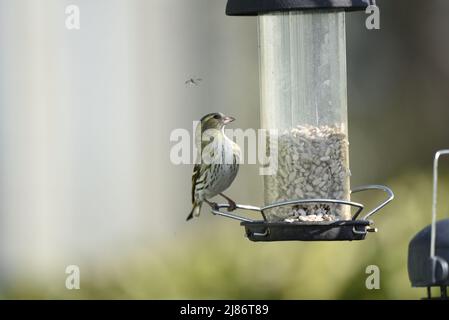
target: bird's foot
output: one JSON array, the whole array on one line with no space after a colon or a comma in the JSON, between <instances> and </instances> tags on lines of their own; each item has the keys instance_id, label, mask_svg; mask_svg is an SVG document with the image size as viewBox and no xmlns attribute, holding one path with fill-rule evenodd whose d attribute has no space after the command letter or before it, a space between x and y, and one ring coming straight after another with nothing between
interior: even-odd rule
<instances>
[{"instance_id":1,"label":"bird's foot","mask_svg":"<svg viewBox=\"0 0 449 320\"><path fill-rule=\"evenodd\" d=\"M233 211L237 209L237 206L235 202L230 198L224 194L222 193L219 194L228 201L228 206L227 211L229 212Z\"/></svg>"},{"instance_id":2,"label":"bird's foot","mask_svg":"<svg viewBox=\"0 0 449 320\"><path fill-rule=\"evenodd\" d=\"M212 210L217 211L219 211L219 205L217 203L208 201L206 199L206 201L208 204L212 209Z\"/></svg>"},{"instance_id":3,"label":"bird's foot","mask_svg":"<svg viewBox=\"0 0 449 320\"><path fill-rule=\"evenodd\" d=\"M231 212L237 209L237 206L235 202L233 201L228 201L229 207L228 205L227 211L230 212Z\"/></svg>"}]
</instances>

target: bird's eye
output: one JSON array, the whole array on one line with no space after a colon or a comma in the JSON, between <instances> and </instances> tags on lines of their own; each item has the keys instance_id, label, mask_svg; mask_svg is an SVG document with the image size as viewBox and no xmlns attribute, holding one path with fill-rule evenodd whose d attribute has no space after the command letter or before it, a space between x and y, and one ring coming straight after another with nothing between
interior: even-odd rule
<instances>
[{"instance_id":1,"label":"bird's eye","mask_svg":"<svg viewBox=\"0 0 449 320\"><path fill-rule=\"evenodd\" d=\"M216 116L215 114L213 118L217 120L220 118L220 115L217 114Z\"/></svg>"}]
</instances>

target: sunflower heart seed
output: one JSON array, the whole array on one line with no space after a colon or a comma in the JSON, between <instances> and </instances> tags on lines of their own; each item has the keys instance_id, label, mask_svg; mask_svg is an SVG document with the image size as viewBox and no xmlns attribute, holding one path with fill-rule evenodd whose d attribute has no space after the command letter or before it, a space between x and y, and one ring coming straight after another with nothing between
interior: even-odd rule
<instances>
[{"instance_id":1,"label":"sunflower heart seed","mask_svg":"<svg viewBox=\"0 0 449 320\"><path fill-rule=\"evenodd\" d=\"M300 125L293 128L284 130L277 135L278 143L278 172L273 175L264 177L265 185L265 197L267 204L287 200L310 199L334 199L350 201L349 184L350 171L348 165L348 143L346 133L342 126L323 126ZM297 221L323 221L350 220L350 211L348 206L337 204L322 204L302 204L293 209L287 206L276 207L267 211L267 218L271 221L285 221L285 219L293 219Z\"/></svg>"}]
</instances>

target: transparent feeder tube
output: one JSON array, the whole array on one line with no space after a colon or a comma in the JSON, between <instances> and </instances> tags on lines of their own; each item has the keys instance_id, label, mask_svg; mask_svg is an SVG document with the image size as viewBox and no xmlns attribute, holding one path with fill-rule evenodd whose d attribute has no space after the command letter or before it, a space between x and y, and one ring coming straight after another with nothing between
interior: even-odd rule
<instances>
[{"instance_id":1,"label":"transparent feeder tube","mask_svg":"<svg viewBox=\"0 0 449 320\"><path fill-rule=\"evenodd\" d=\"M277 138L278 168L275 174L264 176L265 200L267 204L285 200L310 199L316 198L350 200L350 179L347 130L346 47L345 38L345 13L341 11L299 11L263 14L258 17L259 39L261 110L262 127L266 129L276 129L277 134L270 139ZM277 208L267 213L267 219L274 221L289 219L301 221L325 221L350 219L350 208L342 205L327 205L321 204ZM270 146L267 142L267 154L271 154Z\"/></svg>"}]
</instances>

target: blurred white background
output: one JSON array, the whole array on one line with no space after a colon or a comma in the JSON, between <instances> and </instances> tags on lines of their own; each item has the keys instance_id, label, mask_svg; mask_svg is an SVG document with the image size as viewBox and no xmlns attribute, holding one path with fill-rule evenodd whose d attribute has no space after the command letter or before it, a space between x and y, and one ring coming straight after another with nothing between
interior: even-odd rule
<instances>
[{"instance_id":1,"label":"blurred white background","mask_svg":"<svg viewBox=\"0 0 449 320\"><path fill-rule=\"evenodd\" d=\"M192 1L159 0L143 1L97 0L64 1L58 0L0 0L0 183L1 277L7 278L18 273L44 274L64 265L75 264L84 258L91 259L120 254L132 247L150 245L167 237L173 238L190 210L190 166L174 167L169 160L169 133L175 128L192 129L192 121L213 110L236 115L240 127L258 127L257 43L255 21L250 18L227 18L224 14L225 1L196 0ZM71 3L80 7L81 30L67 30L65 26L65 9ZM243 171L237 194L247 202L261 199L256 187L249 190ZM185 81L193 76L203 79L198 87L185 86Z\"/></svg>"}]
</instances>

